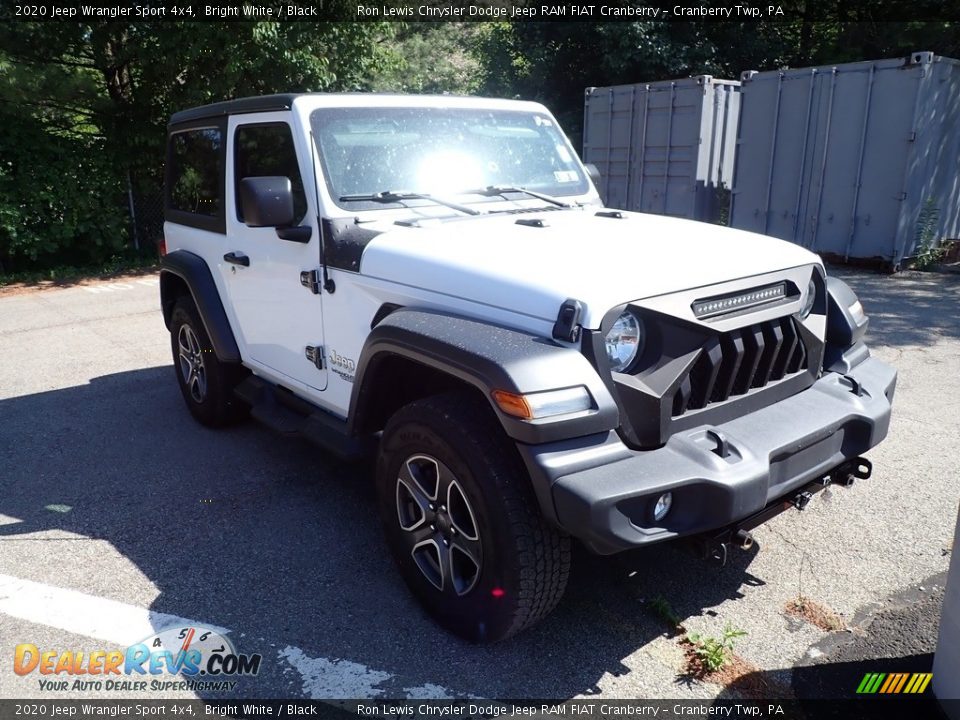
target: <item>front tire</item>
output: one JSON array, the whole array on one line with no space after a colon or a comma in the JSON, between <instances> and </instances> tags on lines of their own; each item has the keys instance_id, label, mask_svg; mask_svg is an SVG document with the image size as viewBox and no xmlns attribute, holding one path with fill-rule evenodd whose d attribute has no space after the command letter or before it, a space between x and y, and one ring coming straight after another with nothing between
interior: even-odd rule
<instances>
[{"instance_id":1,"label":"front tire","mask_svg":"<svg viewBox=\"0 0 960 720\"><path fill-rule=\"evenodd\" d=\"M248 413L248 408L232 394L243 373L243 367L220 362L213 351L211 343L192 298L182 295L176 302L172 311L170 324L171 344L175 371L181 392L189 410L195 419L205 426L220 427L241 419Z\"/></svg>"},{"instance_id":2,"label":"front tire","mask_svg":"<svg viewBox=\"0 0 960 720\"><path fill-rule=\"evenodd\" d=\"M521 461L488 409L469 394L454 394L418 400L404 407L391 418L383 432L376 476L379 510L389 546L404 578L414 595L441 626L470 641L485 643L505 639L542 619L553 610L565 591L570 562L570 540L547 524L539 513Z\"/></svg>"}]
</instances>

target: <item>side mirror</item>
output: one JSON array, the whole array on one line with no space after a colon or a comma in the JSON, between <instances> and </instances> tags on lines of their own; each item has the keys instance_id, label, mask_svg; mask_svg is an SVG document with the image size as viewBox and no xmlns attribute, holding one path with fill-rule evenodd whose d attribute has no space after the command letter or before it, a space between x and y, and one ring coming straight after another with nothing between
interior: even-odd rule
<instances>
[{"instance_id":1,"label":"side mirror","mask_svg":"<svg viewBox=\"0 0 960 720\"><path fill-rule=\"evenodd\" d=\"M240 199L244 223L250 227L288 227L293 224L294 212L292 186L288 177L247 177L240 181Z\"/></svg>"},{"instance_id":2,"label":"side mirror","mask_svg":"<svg viewBox=\"0 0 960 720\"><path fill-rule=\"evenodd\" d=\"M591 163L586 163L585 168L591 180L594 185L598 190L601 182L601 175L599 170L595 164Z\"/></svg>"},{"instance_id":3,"label":"side mirror","mask_svg":"<svg viewBox=\"0 0 960 720\"><path fill-rule=\"evenodd\" d=\"M288 177L274 176L244 177L239 184L240 203L244 221L248 227L274 227L279 238L302 243L308 243L313 232L311 226L301 226L293 227L294 217L294 202L291 182Z\"/></svg>"}]
</instances>

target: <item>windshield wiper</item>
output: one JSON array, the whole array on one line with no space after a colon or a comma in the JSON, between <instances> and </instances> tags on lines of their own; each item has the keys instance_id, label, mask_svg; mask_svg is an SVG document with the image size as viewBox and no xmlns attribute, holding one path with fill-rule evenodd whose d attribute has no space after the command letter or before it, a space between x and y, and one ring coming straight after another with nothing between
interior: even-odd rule
<instances>
[{"instance_id":1,"label":"windshield wiper","mask_svg":"<svg viewBox=\"0 0 960 720\"><path fill-rule=\"evenodd\" d=\"M376 193L349 195L341 196L338 201L343 202L368 201L384 203L394 203L406 200L419 199L430 201L450 208L469 215L480 215L480 211L440 198L430 194L404 191L392 191L388 190Z\"/></svg>"},{"instance_id":2,"label":"windshield wiper","mask_svg":"<svg viewBox=\"0 0 960 720\"><path fill-rule=\"evenodd\" d=\"M552 196L527 189L522 187L508 186L500 186L492 185L484 188L463 191L463 194L476 194L488 197L497 196L504 196L510 193L521 193L547 202L559 207L566 208L572 207L571 205Z\"/></svg>"}]
</instances>

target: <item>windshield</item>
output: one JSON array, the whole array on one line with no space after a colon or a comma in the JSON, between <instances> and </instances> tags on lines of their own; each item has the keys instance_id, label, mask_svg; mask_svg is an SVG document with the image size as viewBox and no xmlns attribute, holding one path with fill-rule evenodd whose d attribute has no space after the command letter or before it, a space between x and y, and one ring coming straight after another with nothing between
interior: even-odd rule
<instances>
[{"instance_id":1,"label":"windshield","mask_svg":"<svg viewBox=\"0 0 960 720\"><path fill-rule=\"evenodd\" d=\"M352 211L384 207L383 203L366 200L342 201L343 196L369 195L383 192L431 194L447 198L467 190L496 186L523 188L549 195L568 196L586 193L589 186L560 129L549 116L532 112L470 108L387 107L323 108L311 113L311 122L330 195L337 204ZM459 197L459 202L490 200L480 195ZM430 204L430 199L412 202Z\"/></svg>"}]
</instances>

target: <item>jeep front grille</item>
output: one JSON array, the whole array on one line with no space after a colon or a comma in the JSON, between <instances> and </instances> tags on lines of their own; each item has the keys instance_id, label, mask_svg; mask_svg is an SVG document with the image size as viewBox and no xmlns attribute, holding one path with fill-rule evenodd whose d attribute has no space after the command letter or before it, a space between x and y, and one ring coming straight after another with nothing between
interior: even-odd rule
<instances>
[{"instance_id":1,"label":"jeep front grille","mask_svg":"<svg viewBox=\"0 0 960 720\"><path fill-rule=\"evenodd\" d=\"M700 356L683 379L673 399L672 415L677 418L689 410L701 409L712 403L722 402L732 397L743 395L755 388L760 388L808 368L807 352L793 317L788 316L712 336L704 342Z\"/></svg>"}]
</instances>

